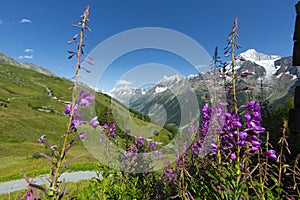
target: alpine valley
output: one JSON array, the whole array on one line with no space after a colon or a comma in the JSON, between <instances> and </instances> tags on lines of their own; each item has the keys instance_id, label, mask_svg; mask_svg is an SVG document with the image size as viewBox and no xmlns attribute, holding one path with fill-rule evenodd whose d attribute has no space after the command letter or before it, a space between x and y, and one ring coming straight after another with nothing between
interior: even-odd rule
<instances>
[{"instance_id":1,"label":"alpine valley","mask_svg":"<svg viewBox=\"0 0 300 200\"><path fill-rule=\"evenodd\" d=\"M50 150L39 143L37 139L46 134L49 143L60 145L56 143L60 140L65 132L69 116L64 114L65 104L71 102L73 82L67 79L56 76L48 70L30 63L22 63L18 62L6 55L0 53L0 146L0 181L22 178L22 172L26 171L29 176L48 173L48 159L41 159L40 153L51 154ZM134 127L130 127L133 123L128 123L126 128L133 131L136 126L146 134L151 135L155 132L153 139L168 145L170 132L155 124L149 123L148 119L140 113L130 110L121 104L105 94L95 92L95 101L94 103L96 114L100 123L112 123L116 120L112 114L112 107L118 108L118 121L124 121L130 117L134 123ZM69 154L70 158L82 154L82 156L68 166L72 170L93 170L96 160L89 152L81 142L77 142L75 148L71 150ZM121 131L116 122L117 134L123 136ZM121 137L120 144L125 139ZM146 126L149 125L151 129Z\"/></svg>"}]
</instances>

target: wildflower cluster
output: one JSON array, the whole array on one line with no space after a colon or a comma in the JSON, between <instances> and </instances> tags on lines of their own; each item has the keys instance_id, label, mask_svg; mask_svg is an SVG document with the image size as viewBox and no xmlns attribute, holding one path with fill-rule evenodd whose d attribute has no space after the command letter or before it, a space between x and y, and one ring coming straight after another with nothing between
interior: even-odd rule
<instances>
[{"instance_id":1,"label":"wildflower cluster","mask_svg":"<svg viewBox=\"0 0 300 200\"><path fill-rule=\"evenodd\" d=\"M104 136L108 138L106 139L110 140L112 137L112 139L116 139L115 126L114 124L110 125L105 123L103 126L102 130L101 131L101 137L100 142L103 142L104 138Z\"/></svg>"},{"instance_id":2,"label":"wildflower cluster","mask_svg":"<svg viewBox=\"0 0 300 200\"><path fill-rule=\"evenodd\" d=\"M82 119L84 119L84 115L80 115L78 110L79 110L80 107L86 107L91 105L95 97L90 93L85 93L84 89L83 91L82 89L81 91L74 106L71 104L67 104L64 112L65 114L69 114L72 118L71 123L71 129L75 132L77 132L78 127L83 124L88 124L94 128L96 128L99 124L99 122L97 116L93 118L88 122L86 122ZM72 113L72 117L71 115Z\"/></svg>"},{"instance_id":3,"label":"wildflower cluster","mask_svg":"<svg viewBox=\"0 0 300 200\"><path fill-rule=\"evenodd\" d=\"M124 164L125 164L124 168L126 168L130 170L131 171L135 168L137 167L146 171L153 167L153 160L157 159L158 160L162 158L162 151L156 149L157 146L156 141L146 141L146 138L142 136L137 136L134 138L134 142L133 144L128 146L124 152L123 154L124 156Z\"/></svg>"},{"instance_id":4,"label":"wildflower cluster","mask_svg":"<svg viewBox=\"0 0 300 200\"><path fill-rule=\"evenodd\" d=\"M227 111L223 115L221 111L222 104L219 104L210 109L206 103L203 107L203 120L200 133L202 135L206 135L207 131L207 127L213 128L215 132L213 133L220 135L221 141L221 145L215 144L217 143L212 143L213 148L212 152L216 153L219 149L223 155L226 151L228 153L227 157L231 157L232 161L236 159L238 153L236 148L241 146L240 153L241 158L245 153L258 153L258 149L260 148L262 142L259 138L259 134L265 131L261 124L260 106L256 101L252 101L247 103L239 109L244 108L246 113L243 115L244 119L240 119L239 115L235 113L231 113ZM219 127L214 127L210 126L213 120L217 120ZM274 155L275 151L269 151L274 153L272 155L264 154L269 157L277 157ZM212 119L212 113L216 113L217 119Z\"/></svg>"}]
</instances>

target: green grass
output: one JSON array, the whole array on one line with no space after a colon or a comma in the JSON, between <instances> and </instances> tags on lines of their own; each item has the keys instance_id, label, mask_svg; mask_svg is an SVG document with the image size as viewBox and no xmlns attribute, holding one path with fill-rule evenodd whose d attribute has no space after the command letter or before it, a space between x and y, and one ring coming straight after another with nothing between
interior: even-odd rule
<instances>
[{"instance_id":1,"label":"green grass","mask_svg":"<svg viewBox=\"0 0 300 200\"><path fill-rule=\"evenodd\" d=\"M34 144L27 142L29 143L20 143L16 144L6 143L1 143L0 150L1 148L1 154L6 152L8 156L1 156L0 161L0 182L23 178L23 173L26 172L28 176L33 177L37 175L43 174L47 174L49 171L49 161L41 157L35 158L34 155L36 155L40 152L45 153L49 153L49 150L38 143ZM82 156L68 166L68 171L89 170L93 170L96 166L97 160L90 156L89 152L87 152L83 146L78 144L77 146L69 151L68 158L76 157L76 155L83 154Z\"/></svg>"},{"instance_id":2,"label":"green grass","mask_svg":"<svg viewBox=\"0 0 300 200\"><path fill-rule=\"evenodd\" d=\"M48 173L50 165L48 160L43 158L37 158L39 152L51 154L50 150L40 144L37 140L41 135L46 134L48 143L61 145L62 139L67 126L68 117L62 113L65 109L65 105L57 100L71 101L72 92L71 88L73 83L66 79L42 74L35 71L0 63L0 117L1 121L0 126L0 182L21 178L24 172L31 176ZM155 140L162 142L166 144L169 142L168 136L169 132L161 128L157 125L146 122L136 117L133 113L128 113L132 121L127 122L128 114L126 114L128 109L116 101L111 101L110 97L100 93L96 93L95 109L100 123L114 122L126 124L126 129L130 129L133 135L140 135L149 136L153 135L153 131L158 131L160 135L154 136ZM69 170L88 170L93 169L97 161L85 148L81 142L77 142L74 147L68 153L68 159L83 153L83 156L69 166ZM57 98L56 100L49 96L47 91L42 85L47 86ZM41 111L40 108L47 108L48 112ZM118 110L118 113L113 113L112 108ZM117 121L112 117L118 117Z\"/></svg>"},{"instance_id":3,"label":"green grass","mask_svg":"<svg viewBox=\"0 0 300 200\"><path fill-rule=\"evenodd\" d=\"M66 183L66 187L67 191L66 196L65 194L64 199L73 199L77 197L78 193L82 191L89 185L89 181L85 180L81 181L79 181L75 183L71 182ZM0 196L0 200L14 200L22 197L25 198L26 196L26 190L20 190L22 191L17 191L5 194L1 194ZM44 197L42 193L38 193L42 196L40 197Z\"/></svg>"}]
</instances>

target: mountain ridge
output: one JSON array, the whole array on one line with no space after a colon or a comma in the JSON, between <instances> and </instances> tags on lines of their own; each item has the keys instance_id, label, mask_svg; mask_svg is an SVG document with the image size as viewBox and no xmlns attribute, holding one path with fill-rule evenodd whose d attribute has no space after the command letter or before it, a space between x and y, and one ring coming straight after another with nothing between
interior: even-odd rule
<instances>
[{"instance_id":1,"label":"mountain ridge","mask_svg":"<svg viewBox=\"0 0 300 200\"><path fill-rule=\"evenodd\" d=\"M21 63L8 56L1 52L0 53L0 63L7 64L14 66L15 66L28 69L33 70L46 75L51 76L56 76L51 71L43 67L38 66L33 63L27 62Z\"/></svg>"},{"instance_id":2,"label":"mountain ridge","mask_svg":"<svg viewBox=\"0 0 300 200\"><path fill-rule=\"evenodd\" d=\"M272 55L264 54L259 52L254 49L248 49L247 51L240 53L238 57L242 57L243 61L237 60L235 68L237 73L240 74L246 72L252 72L252 76L253 74L256 79L261 79L265 82L274 82L274 78L278 77L283 75L284 72L286 79L294 80L299 77L299 71L297 67L292 67L292 57L283 57L276 55ZM181 81L195 79L199 79L199 74L194 74L187 76L176 74L172 76L165 76L155 84L152 86L159 88L156 90L160 93L162 90L166 90L166 85L169 90L174 84L176 84ZM145 94L145 91L150 91L148 90L131 87L120 87L118 89L114 87L111 91L111 95L115 98L122 102L122 96L125 94L130 95L134 95L135 92L139 94ZM227 67L227 74L231 74L231 68L229 64Z\"/></svg>"},{"instance_id":3,"label":"mountain ridge","mask_svg":"<svg viewBox=\"0 0 300 200\"><path fill-rule=\"evenodd\" d=\"M292 57L283 57L276 55L269 55L258 52L254 49L250 49L239 54L237 57L244 59L236 60L235 68L237 77L238 95L239 101L243 102L248 99L250 94L252 99L259 101L278 102L285 98L292 93L294 86L300 84L299 78L300 76L300 68L292 66ZM112 96L123 103L122 99L127 90L126 102L130 108L149 115L150 117L152 114L153 108L162 108L158 105L162 105L167 109L167 113L170 113L171 119L167 123L174 123L175 119L180 119L180 114L170 109L180 110L176 101L176 96L182 94L182 92L192 90L196 93L199 103L202 104L204 99L211 101L211 94L207 94L213 77L211 71L208 72L195 74L194 75L184 76L176 74L170 77L164 77L150 88L145 89L129 87L119 88L118 93L112 93ZM227 76L226 81L230 86L231 78L231 68L229 64L226 68L226 72ZM244 90L248 92L245 94L240 93ZM223 75L218 75L217 80Z\"/></svg>"}]
</instances>

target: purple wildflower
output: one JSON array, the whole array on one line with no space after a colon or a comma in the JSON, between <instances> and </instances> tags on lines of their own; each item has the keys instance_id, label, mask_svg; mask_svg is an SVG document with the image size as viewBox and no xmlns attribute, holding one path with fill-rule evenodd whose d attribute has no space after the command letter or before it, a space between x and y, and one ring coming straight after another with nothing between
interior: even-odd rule
<instances>
[{"instance_id":1,"label":"purple wildflower","mask_svg":"<svg viewBox=\"0 0 300 200\"><path fill-rule=\"evenodd\" d=\"M84 139L86 137L86 133L81 133L78 135L79 139Z\"/></svg>"},{"instance_id":2,"label":"purple wildflower","mask_svg":"<svg viewBox=\"0 0 300 200\"><path fill-rule=\"evenodd\" d=\"M145 138L141 136L139 136L135 138L135 144L138 146L136 147L142 148L143 147L145 142Z\"/></svg>"},{"instance_id":3,"label":"purple wildflower","mask_svg":"<svg viewBox=\"0 0 300 200\"><path fill-rule=\"evenodd\" d=\"M94 97L91 93L85 93L82 89L81 91L78 98L77 103L78 105L83 107L85 106L89 106L91 105L91 101L95 98Z\"/></svg>"},{"instance_id":4,"label":"purple wildflower","mask_svg":"<svg viewBox=\"0 0 300 200\"><path fill-rule=\"evenodd\" d=\"M159 159L161 159L163 154L162 151L158 151L158 155Z\"/></svg>"},{"instance_id":5,"label":"purple wildflower","mask_svg":"<svg viewBox=\"0 0 300 200\"><path fill-rule=\"evenodd\" d=\"M238 121L234 121L233 124L236 128L241 128L242 127L242 123Z\"/></svg>"},{"instance_id":6,"label":"purple wildflower","mask_svg":"<svg viewBox=\"0 0 300 200\"><path fill-rule=\"evenodd\" d=\"M115 125L113 124L109 127L109 131L112 131L110 132L115 131Z\"/></svg>"},{"instance_id":7,"label":"purple wildflower","mask_svg":"<svg viewBox=\"0 0 300 200\"><path fill-rule=\"evenodd\" d=\"M240 128L242 127L242 123L239 120L239 119L238 115L234 113L232 114L227 112L226 114L225 112L225 120L224 127L226 130L230 130L236 128Z\"/></svg>"},{"instance_id":8,"label":"purple wildflower","mask_svg":"<svg viewBox=\"0 0 300 200\"><path fill-rule=\"evenodd\" d=\"M164 169L162 172L162 179L166 181L168 183L173 182L171 181L176 180L176 173L175 175L176 169Z\"/></svg>"},{"instance_id":9,"label":"purple wildflower","mask_svg":"<svg viewBox=\"0 0 300 200\"><path fill-rule=\"evenodd\" d=\"M103 141L104 134L106 134L106 135L109 140L112 136L115 140L116 138L115 130L115 126L113 123L110 127L108 124L104 124L103 127L103 129L101 131L102 135L102 139L99 141Z\"/></svg>"},{"instance_id":10,"label":"purple wildflower","mask_svg":"<svg viewBox=\"0 0 300 200\"><path fill-rule=\"evenodd\" d=\"M34 195L33 195L31 190L27 192L27 196L26 196L25 200L34 200Z\"/></svg>"},{"instance_id":11,"label":"purple wildflower","mask_svg":"<svg viewBox=\"0 0 300 200\"><path fill-rule=\"evenodd\" d=\"M260 112L254 112L252 113L254 117L252 118L256 121L260 121L261 120L261 116Z\"/></svg>"},{"instance_id":12,"label":"purple wildflower","mask_svg":"<svg viewBox=\"0 0 300 200\"><path fill-rule=\"evenodd\" d=\"M108 124L104 124L103 127L104 129L108 129L109 127L109 125Z\"/></svg>"},{"instance_id":13,"label":"purple wildflower","mask_svg":"<svg viewBox=\"0 0 300 200\"><path fill-rule=\"evenodd\" d=\"M246 145L245 144L245 140L239 140L238 142L237 140L237 145L242 146Z\"/></svg>"},{"instance_id":14,"label":"purple wildflower","mask_svg":"<svg viewBox=\"0 0 300 200\"><path fill-rule=\"evenodd\" d=\"M42 135L38 140L40 142L44 142L46 138L46 135Z\"/></svg>"},{"instance_id":15,"label":"purple wildflower","mask_svg":"<svg viewBox=\"0 0 300 200\"><path fill-rule=\"evenodd\" d=\"M251 115L248 113L247 112L244 116L247 121L250 121L251 119Z\"/></svg>"},{"instance_id":16,"label":"purple wildflower","mask_svg":"<svg viewBox=\"0 0 300 200\"><path fill-rule=\"evenodd\" d=\"M235 153L232 153L231 156L231 160L236 160L236 158L237 158Z\"/></svg>"},{"instance_id":17,"label":"purple wildflower","mask_svg":"<svg viewBox=\"0 0 300 200\"><path fill-rule=\"evenodd\" d=\"M258 103L256 101L252 101L247 103L246 104L245 106L248 111L257 112L261 111L260 110L260 107Z\"/></svg>"},{"instance_id":18,"label":"purple wildflower","mask_svg":"<svg viewBox=\"0 0 300 200\"><path fill-rule=\"evenodd\" d=\"M64 112L66 114L70 114L72 109L72 104L68 104L67 103L66 108Z\"/></svg>"},{"instance_id":19,"label":"purple wildflower","mask_svg":"<svg viewBox=\"0 0 300 200\"><path fill-rule=\"evenodd\" d=\"M274 150L269 150L263 153L266 157L276 159L277 158L276 153L276 151Z\"/></svg>"},{"instance_id":20,"label":"purple wildflower","mask_svg":"<svg viewBox=\"0 0 300 200\"><path fill-rule=\"evenodd\" d=\"M241 131L239 133L240 139L244 140L244 138L245 140L247 136L247 132Z\"/></svg>"},{"instance_id":21,"label":"purple wildflower","mask_svg":"<svg viewBox=\"0 0 300 200\"><path fill-rule=\"evenodd\" d=\"M83 115L79 116L78 117L77 113L74 113L72 121L72 128L76 130L77 130L78 126L82 125L83 123L82 118L83 120Z\"/></svg>"},{"instance_id":22,"label":"purple wildflower","mask_svg":"<svg viewBox=\"0 0 300 200\"><path fill-rule=\"evenodd\" d=\"M261 144L261 142L257 141L253 141L251 142L252 146L259 147Z\"/></svg>"},{"instance_id":23,"label":"purple wildflower","mask_svg":"<svg viewBox=\"0 0 300 200\"><path fill-rule=\"evenodd\" d=\"M195 140L192 146L192 156L195 157L199 154L200 150L200 148L199 141Z\"/></svg>"},{"instance_id":24,"label":"purple wildflower","mask_svg":"<svg viewBox=\"0 0 300 200\"><path fill-rule=\"evenodd\" d=\"M200 128L202 136L206 136L210 123L211 113L212 112L210 108L209 109L208 104L205 104L202 108L203 115L202 118L203 120L202 121L201 128Z\"/></svg>"},{"instance_id":25,"label":"purple wildflower","mask_svg":"<svg viewBox=\"0 0 300 200\"><path fill-rule=\"evenodd\" d=\"M215 153L216 152L218 151L218 145L214 143L211 143L212 149L211 151Z\"/></svg>"},{"instance_id":26,"label":"purple wildflower","mask_svg":"<svg viewBox=\"0 0 300 200\"><path fill-rule=\"evenodd\" d=\"M156 150L156 142L154 141L149 141L147 145L146 149L147 153L149 150Z\"/></svg>"},{"instance_id":27,"label":"purple wildflower","mask_svg":"<svg viewBox=\"0 0 300 200\"><path fill-rule=\"evenodd\" d=\"M99 124L98 117L97 116L93 118L92 118L89 123L89 125L93 127L94 128L96 128Z\"/></svg>"}]
</instances>

